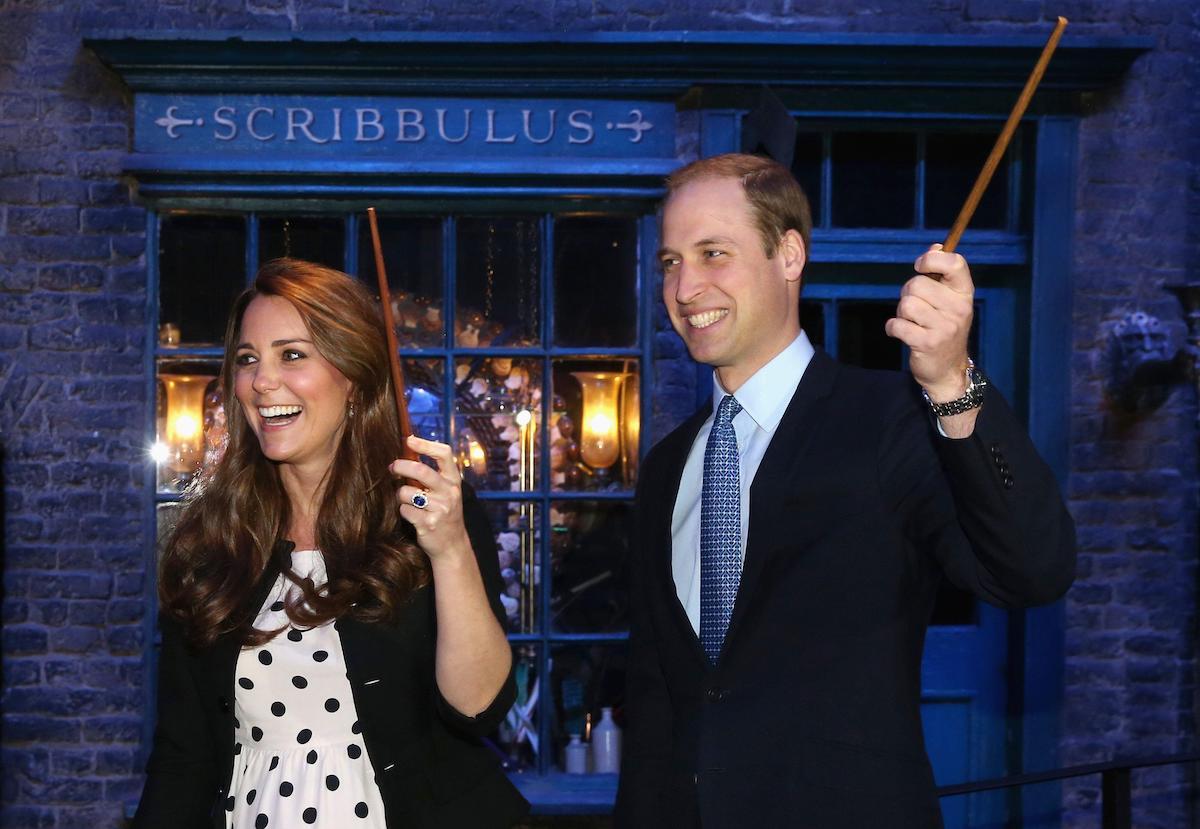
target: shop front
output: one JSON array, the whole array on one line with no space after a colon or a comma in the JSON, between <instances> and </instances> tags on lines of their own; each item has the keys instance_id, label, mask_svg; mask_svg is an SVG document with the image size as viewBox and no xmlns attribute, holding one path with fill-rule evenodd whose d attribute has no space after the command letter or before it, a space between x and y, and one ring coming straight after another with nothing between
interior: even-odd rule
<instances>
[{"instance_id":1,"label":"shop front","mask_svg":"<svg viewBox=\"0 0 1200 829\"><path fill-rule=\"evenodd\" d=\"M812 200L815 226L802 306L803 324L813 342L845 362L900 370L908 356L882 330L917 254L944 236L1040 46L1037 38L921 38L878 36L702 34L478 35L183 34L101 33L85 41L132 89L133 150L123 163L147 212L147 445L147 513L164 533L189 486L222 449L224 406L216 381L227 309L261 263L282 255L314 260L374 282L376 274L364 209L377 208L414 430L450 444L493 521L505 586L502 598L517 666L518 702L490 741L538 812L604 813L611 809L616 775L567 772L566 748L576 734L586 742L607 707L623 713L629 522L640 457L710 394L708 371L692 364L666 322L659 297L657 204L665 175L687 159L755 146L751 132L766 83L797 126L790 165ZM997 385L1027 414L1030 431L1060 475L1064 474L1069 330L1056 321L1068 309L1075 141L1081 93L1110 85L1138 52L1129 43L1083 39L1065 44L962 244L978 283L973 352ZM939 783L956 783L1053 763L1062 692L1062 610L1006 614L946 588L927 637L923 681L926 734ZM945 800L948 826L980 825L1015 817L1023 804L1002 794ZM145 562L152 573L159 539L147 537ZM154 665L153 614L149 614L147 662Z\"/></svg>"}]
</instances>

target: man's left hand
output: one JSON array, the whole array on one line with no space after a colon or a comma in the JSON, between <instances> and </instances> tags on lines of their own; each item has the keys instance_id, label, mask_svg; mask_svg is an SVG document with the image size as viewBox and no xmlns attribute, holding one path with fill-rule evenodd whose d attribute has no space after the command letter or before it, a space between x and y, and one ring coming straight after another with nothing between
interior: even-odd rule
<instances>
[{"instance_id":1,"label":"man's left hand","mask_svg":"<svg viewBox=\"0 0 1200 829\"><path fill-rule=\"evenodd\" d=\"M910 369L913 376L935 402L941 403L957 399L966 392L967 344L973 316L974 286L966 260L960 254L943 252L941 244L935 244L913 264L917 274L903 286L896 316L885 323L885 332L908 346L911 352Z\"/></svg>"}]
</instances>

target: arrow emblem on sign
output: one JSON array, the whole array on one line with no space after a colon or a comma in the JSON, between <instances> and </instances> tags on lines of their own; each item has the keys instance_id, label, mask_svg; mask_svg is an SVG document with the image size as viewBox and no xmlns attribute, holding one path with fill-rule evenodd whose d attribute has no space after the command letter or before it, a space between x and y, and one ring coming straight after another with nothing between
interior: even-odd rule
<instances>
[{"instance_id":1,"label":"arrow emblem on sign","mask_svg":"<svg viewBox=\"0 0 1200 829\"><path fill-rule=\"evenodd\" d=\"M641 109L632 109L629 114L633 120L627 122L614 124L610 122L606 125L610 129L628 129L634 133L630 140L631 143L639 143L644 132L653 128L653 124L645 120Z\"/></svg>"},{"instance_id":2,"label":"arrow emblem on sign","mask_svg":"<svg viewBox=\"0 0 1200 829\"><path fill-rule=\"evenodd\" d=\"M169 137L174 139L179 137L177 129L182 126L203 126L203 118L189 119L185 119L179 118L176 114L178 107L173 105L166 110L165 116L155 120L154 123L159 126L164 127Z\"/></svg>"}]
</instances>

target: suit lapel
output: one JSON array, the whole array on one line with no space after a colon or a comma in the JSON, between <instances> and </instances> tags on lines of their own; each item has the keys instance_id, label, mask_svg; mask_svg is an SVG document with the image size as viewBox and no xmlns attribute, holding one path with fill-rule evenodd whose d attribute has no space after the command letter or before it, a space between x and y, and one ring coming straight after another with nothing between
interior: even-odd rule
<instances>
[{"instance_id":1,"label":"suit lapel","mask_svg":"<svg viewBox=\"0 0 1200 829\"><path fill-rule=\"evenodd\" d=\"M772 542L788 530L785 524L763 520L763 516L780 515L780 504L788 490L790 470L809 452L817 436L816 426L823 414L820 402L831 393L838 368L837 363L822 350L817 350L805 371L756 472L750 491L750 517L742 575L729 628L726 637L726 650L735 636L740 622L753 602L755 591L770 557L780 545Z\"/></svg>"},{"instance_id":2,"label":"suit lapel","mask_svg":"<svg viewBox=\"0 0 1200 829\"><path fill-rule=\"evenodd\" d=\"M650 536L653 540L650 553L653 557L654 584L667 594L663 599L678 635L689 641L695 657L707 667L707 657L680 601L675 586L672 568L672 539L671 530L674 509L686 461L700 428L711 413L711 404L700 408L663 443L662 477L654 487L651 502L653 506L645 519L653 522Z\"/></svg>"}]
</instances>

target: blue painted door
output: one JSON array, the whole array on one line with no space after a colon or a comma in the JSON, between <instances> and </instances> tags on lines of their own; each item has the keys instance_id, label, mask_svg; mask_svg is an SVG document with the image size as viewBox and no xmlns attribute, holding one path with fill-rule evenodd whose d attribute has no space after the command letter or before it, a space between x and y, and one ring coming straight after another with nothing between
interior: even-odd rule
<instances>
[{"instance_id":1,"label":"blue painted door","mask_svg":"<svg viewBox=\"0 0 1200 829\"><path fill-rule=\"evenodd\" d=\"M928 750L939 785L1004 775L1005 749L1007 642L1007 614L944 584L926 640L922 677L922 713ZM908 361L902 346L883 334L883 321L893 316L903 269L891 284L820 282L824 270L818 264L805 287L803 304L806 329L812 339L842 361L874 368L902 369ZM996 385L1010 398L1015 381L1012 349L1014 292L1007 287L977 287L976 324L971 350ZM941 804L948 829L1001 825L1006 814L1004 793L948 798Z\"/></svg>"}]
</instances>

